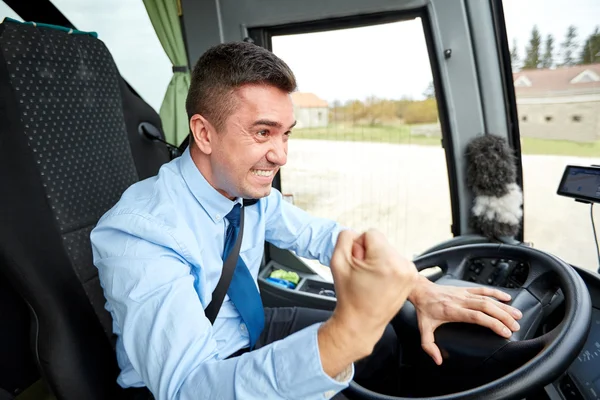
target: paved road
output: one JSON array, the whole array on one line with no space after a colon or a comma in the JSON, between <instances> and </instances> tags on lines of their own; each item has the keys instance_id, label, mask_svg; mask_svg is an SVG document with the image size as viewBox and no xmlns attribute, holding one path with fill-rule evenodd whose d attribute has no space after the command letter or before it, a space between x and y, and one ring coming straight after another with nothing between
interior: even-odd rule
<instances>
[{"instance_id":1,"label":"paved road","mask_svg":"<svg viewBox=\"0 0 600 400\"><path fill-rule=\"evenodd\" d=\"M345 142L297 139L290 141L288 163L282 171L282 192L293 194L295 203L314 215L331 218L359 230L376 227L383 231L402 254L411 257L450 237L451 213L444 150L436 147L359 142ZM571 263L593 270L598 268L588 206L555 194L565 166L569 163L587 165L600 162L600 156L596 159L572 157L527 155L523 157L525 197L525 239L536 247L555 254ZM600 231L600 205L595 211L597 227Z\"/></svg>"}]
</instances>

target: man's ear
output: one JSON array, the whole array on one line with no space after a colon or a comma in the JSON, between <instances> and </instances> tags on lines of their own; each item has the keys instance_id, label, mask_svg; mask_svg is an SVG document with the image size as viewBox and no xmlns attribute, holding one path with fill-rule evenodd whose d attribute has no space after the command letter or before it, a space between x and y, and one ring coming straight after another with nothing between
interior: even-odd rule
<instances>
[{"instance_id":1,"label":"man's ear","mask_svg":"<svg viewBox=\"0 0 600 400\"><path fill-rule=\"evenodd\" d=\"M196 114L191 117L190 122L190 129L195 143L202 152L203 153L208 155L212 153L212 140L213 140L215 131L211 124L204 117L199 114Z\"/></svg>"}]
</instances>

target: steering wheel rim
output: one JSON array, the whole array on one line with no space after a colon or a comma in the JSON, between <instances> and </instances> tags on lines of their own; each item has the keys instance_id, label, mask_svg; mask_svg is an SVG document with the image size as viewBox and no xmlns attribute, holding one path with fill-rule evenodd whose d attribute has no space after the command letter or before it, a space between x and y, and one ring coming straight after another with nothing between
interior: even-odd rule
<instances>
[{"instance_id":1,"label":"steering wheel rim","mask_svg":"<svg viewBox=\"0 0 600 400\"><path fill-rule=\"evenodd\" d=\"M516 258L533 261L537 267L532 269L532 273L540 273L543 267L549 268L545 272L555 272L558 283L564 294L565 312L563 319L553 330L533 340L542 340L545 346L538 354L513 371L499 378L480 386L460 392L426 398L430 399L441 400L501 399L522 398L534 387L542 387L558 378L577 356L583 347L590 328L592 307L591 300L587 287L582 279L573 268L557 257L533 248L519 245L493 244L472 244L444 249L418 257L414 262L419 271L432 266L440 266L446 273L449 269L449 262L464 264L466 260L481 257ZM366 400L395 400L424 399L414 397L408 398L379 394L363 387L353 380L348 389L348 393Z\"/></svg>"}]
</instances>

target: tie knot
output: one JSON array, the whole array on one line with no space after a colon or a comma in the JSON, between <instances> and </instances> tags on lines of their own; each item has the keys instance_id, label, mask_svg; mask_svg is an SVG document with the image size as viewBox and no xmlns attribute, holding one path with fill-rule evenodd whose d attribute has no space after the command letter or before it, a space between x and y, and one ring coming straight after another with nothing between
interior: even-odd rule
<instances>
[{"instance_id":1,"label":"tie knot","mask_svg":"<svg viewBox=\"0 0 600 400\"><path fill-rule=\"evenodd\" d=\"M230 224L236 227L239 227L240 221L240 217L241 205L238 203L236 203L231 211L227 214L225 218L229 221Z\"/></svg>"}]
</instances>

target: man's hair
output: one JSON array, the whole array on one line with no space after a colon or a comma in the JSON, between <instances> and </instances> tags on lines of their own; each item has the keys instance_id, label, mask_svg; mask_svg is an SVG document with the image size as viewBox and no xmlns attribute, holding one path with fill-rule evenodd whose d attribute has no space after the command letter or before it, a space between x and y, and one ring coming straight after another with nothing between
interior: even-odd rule
<instances>
[{"instance_id":1,"label":"man's hair","mask_svg":"<svg viewBox=\"0 0 600 400\"><path fill-rule=\"evenodd\" d=\"M227 118L235 108L235 90L245 84L262 84L274 86L286 92L290 93L296 90L296 80L293 73L286 63L265 48L246 42L233 42L214 46L207 50L199 59L194 68L191 78L191 83L186 102L186 109L189 121L194 114L200 114L210 122L218 131L222 129ZM189 137L192 142L194 137Z\"/></svg>"}]
</instances>

